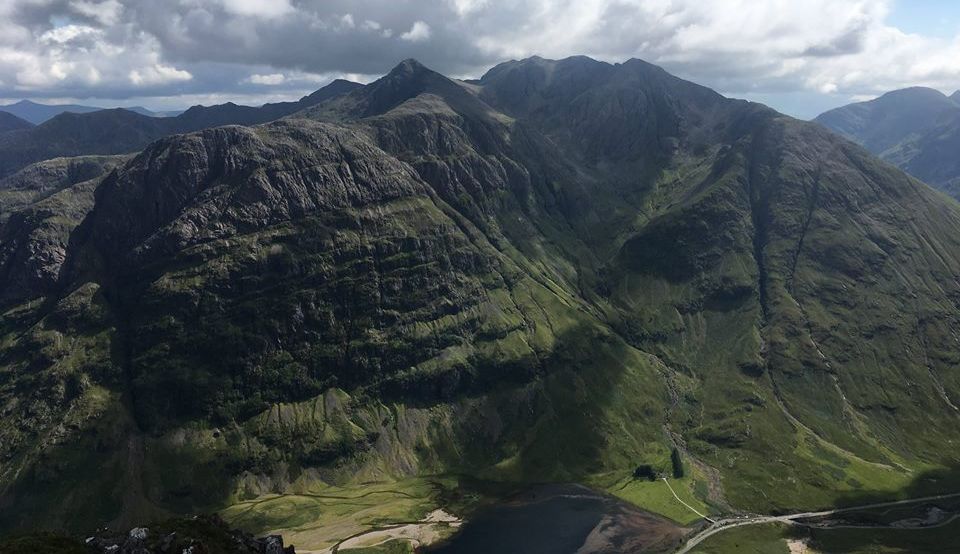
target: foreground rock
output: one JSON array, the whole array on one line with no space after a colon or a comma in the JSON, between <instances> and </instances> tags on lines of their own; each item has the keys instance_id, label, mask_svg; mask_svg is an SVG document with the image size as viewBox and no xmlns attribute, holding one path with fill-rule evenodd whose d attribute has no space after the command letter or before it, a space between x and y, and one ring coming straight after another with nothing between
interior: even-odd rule
<instances>
[{"instance_id":1,"label":"foreground rock","mask_svg":"<svg viewBox=\"0 0 960 554\"><path fill-rule=\"evenodd\" d=\"M51 534L31 535L0 542L0 553L58 553L71 554L75 553L104 554L296 554L293 545L285 546L281 536L255 537L247 533L230 528L218 516L199 516L194 518L170 520L153 527L137 527L125 532L103 530L83 540Z\"/></svg>"}]
</instances>

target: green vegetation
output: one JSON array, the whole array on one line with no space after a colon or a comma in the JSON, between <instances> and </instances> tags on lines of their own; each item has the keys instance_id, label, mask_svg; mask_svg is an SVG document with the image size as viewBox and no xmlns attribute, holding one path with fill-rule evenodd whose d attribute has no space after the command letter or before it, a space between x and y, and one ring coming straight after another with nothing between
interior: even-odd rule
<instances>
[{"instance_id":1,"label":"green vegetation","mask_svg":"<svg viewBox=\"0 0 960 554\"><path fill-rule=\"evenodd\" d=\"M647 464L642 464L635 469L633 473L634 479L645 479L652 482L656 480L657 475L653 467Z\"/></svg>"},{"instance_id":2,"label":"green vegetation","mask_svg":"<svg viewBox=\"0 0 960 554\"><path fill-rule=\"evenodd\" d=\"M675 479L680 479L684 477L685 472L683 463L679 449L673 447L671 454L671 458L672 474Z\"/></svg>"},{"instance_id":3,"label":"green vegetation","mask_svg":"<svg viewBox=\"0 0 960 554\"><path fill-rule=\"evenodd\" d=\"M853 554L944 554L956 552L956 539L960 530L960 520L954 519L949 523L935 528L916 530L880 529L812 529L809 533L809 545L817 551L826 552L838 552Z\"/></svg>"},{"instance_id":4,"label":"green vegetation","mask_svg":"<svg viewBox=\"0 0 960 554\"><path fill-rule=\"evenodd\" d=\"M395 541L389 541L381 545L369 547L341 549L340 552L347 554L414 554L414 548L409 541L403 541L397 540Z\"/></svg>"},{"instance_id":5,"label":"green vegetation","mask_svg":"<svg viewBox=\"0 0 960 554\"><path fill-rule=\"evenodd\" d=\"M641 508L668 518L682 525L688 525L702 518L678 501L663 480L636 480L632 476L621 473L611 473L591 477L588 483L598 488L606 491ZM681 479L671 479L670 484L683 501L702 513L708 514L714 511L704 501L706 485L704 476L691 475Z\"/></svg>"},{"instance_id":6,"label":"green vegetation","mask_svg":"<svg viewBox=\"0 0 960 554\"><path fill-rule=\"evenodd\" d=\"M692 550L690 554L791 554L787 541L791 540L789 530L784 526L775 524L738 527L727 530L712 536Z\"/></svg>"},{"instance_id":7,"label":"green vegetation","mask_svg":"<svg viewBox=\"0 0 960 554\"><path fill-rule=\"evenodd\" d=\"M261 535L282 532L286 542L303 549L318 550L328 548L349 537L386 525L422 521L431 511L441 508L440 499L445 487L455 485L455 481L414 479L396 482L367 483L344 487L295 485L299 492L280 495L266 495L232 505L221 513L230 524Z\"/></svg>"}]
</instances>

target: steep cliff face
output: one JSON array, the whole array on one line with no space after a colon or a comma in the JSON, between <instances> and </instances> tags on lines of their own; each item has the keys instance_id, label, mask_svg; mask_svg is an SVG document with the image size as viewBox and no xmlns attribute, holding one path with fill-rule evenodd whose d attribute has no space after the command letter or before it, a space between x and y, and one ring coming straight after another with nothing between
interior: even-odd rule
<instances>
[{"instance_id":1,"label":"steep cliff face","mask_svg":"<svg viewBox=\"0 0 960 554\"><path fill-rule=\"evenodd\" d=\"M36 512L64 525L226 505L261 493L295 490L311 481L335 482L449 472L499 479L569 480L631 469L642 459L666 459L677 445L706 473L720 472L711 485L736 506L763 509L824 505L842 494L905 483L909 469L952 462L940 445L955 439L959 385L956 354L960 210L936 193L815 125L797 122L764 107L723 97L637 60L615 65L575 58L561 61L534 59L500 65L474 84L450 80L409 59L378 82L341 94L285 120L255 127L225 127L159 140L112 171L47 195L10 215L0 239L4 272L0 401L2 406L4 525L24 525ZM95 466L111 468L121 480L91 479L81 488L68 488L69 478ZM85 501L93 507L80 515L72 507Z\"/></svg>"}]
</instances>

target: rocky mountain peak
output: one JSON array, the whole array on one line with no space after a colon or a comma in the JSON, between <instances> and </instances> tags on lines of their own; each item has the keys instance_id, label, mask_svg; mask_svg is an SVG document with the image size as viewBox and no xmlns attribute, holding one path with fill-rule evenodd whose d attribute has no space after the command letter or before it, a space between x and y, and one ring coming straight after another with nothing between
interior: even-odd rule
<instances>
[{"instance_id":1,"label":"rocky mountain peak","mask_svg":"<svg viewBox=\"0 0 960 554\"><path fill-rule=\"evenodd\" d=\"M425 71L432 71L417 60L413 58L409 58L402 61L389 72L387 76L410 75Z\"/></svg>"}]
</instances>

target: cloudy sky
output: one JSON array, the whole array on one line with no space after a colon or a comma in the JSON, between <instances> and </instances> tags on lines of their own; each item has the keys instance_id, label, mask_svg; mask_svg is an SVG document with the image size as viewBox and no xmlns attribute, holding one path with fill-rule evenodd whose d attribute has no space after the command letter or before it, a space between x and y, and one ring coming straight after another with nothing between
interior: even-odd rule
<instances>
[{"instance_id":1,"label":"cloudy sky","mask_svg":"<svg viewBox=\"0 0 960 554\"><path fill-rule=\"evenodd\" d=\"M438 71L455 76L478 76L497 62L534 55L556 58L580 53L613 62L639 57L728 95L762 101L797 117L812 117L823 110L904 86L927 85L949 93L960 88L960 2L951 0L65 0L0 0L0 104L26 97L38 101L79 101L95 105L142 105L158 110L229 101L250 104L297 98L340 76L366 82L384 73L403 58L414 57Z\"/></svg>"}]
</instances>

